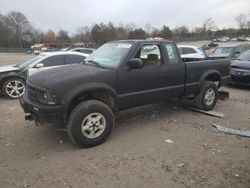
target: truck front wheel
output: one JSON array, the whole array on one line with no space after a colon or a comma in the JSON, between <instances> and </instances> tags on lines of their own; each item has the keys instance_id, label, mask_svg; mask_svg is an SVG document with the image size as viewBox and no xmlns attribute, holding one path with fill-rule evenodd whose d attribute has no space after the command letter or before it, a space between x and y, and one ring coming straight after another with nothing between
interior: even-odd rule
<instances>
[{"instance_id":1,"label":"truck front wheel","mask_svg":"<svg viewBox=\"0 0 250 188\"><path fill-rule=\"evenodd\" d=\"M75 107L71 113L70 113L67 125L67 132L69 136L73 143L81 147L91 147L103 143L112 131L114 124L114 115L112 111L109 106L102 102L95 100L90 100L81 103Z\"/></svg>"},{"instance_id":2,"label":"truck front wheel","mask_svg":"<svg viewBox=\"0 0 250 188\"><path fill-rule=\"evenodd\" d=\"M218 88L216 84L214 82L210 81L204 81L204 83L202 84L200 92L194 97L194 103L197 108L201 110L205 110L208 111L213 109L216 104L218 97Z\"/></svg>"}]
</instances>

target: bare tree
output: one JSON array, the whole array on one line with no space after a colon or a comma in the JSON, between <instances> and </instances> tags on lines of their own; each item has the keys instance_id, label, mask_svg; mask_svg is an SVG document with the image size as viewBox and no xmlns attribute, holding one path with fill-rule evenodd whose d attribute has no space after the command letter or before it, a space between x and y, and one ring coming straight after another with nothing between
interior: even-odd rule
<instances>
[{"instance_id":1,"label":"bare tree","mask_svg":"<svg viewBox=\"0 0 250 188\"><path fill-rule=\"evenodd\" d=\"M147 33L148 37L150 37L151 31L152 28L150 23L148 23L145 25L145 29Z\"/></svg>"},{"instance_id":2,"label":"bare tree","mask_svg":"<svg viewBox=\"0 0 250 188\"><path fill-rule=\"evenodd\" d=\"M238 25L241 30L245 28L247 24L247 15L243 14L239 14L239 15L235 17L235 19Z\"/></svg>"},{"instance_id":3,"label":"bare tree","mask_svg":"<svg viewBox=\"0 0 250 188\"><path fill-rule=\"evenodd\" d=\"M22 42L26 40L29 36L31 32L32 29L30 24L25 15L20 12L13 11L9 13L8 13L6 17L6 22L8 26L10 31L12 32L13 36L17 43L17 47L18 46L22 48L23 46Z\"/></svg>"},{"instance_id":4,"label":"bare tree","mask_svg":"<svg viewBox=\"0 0 250 188\"><path fill-rule=\"evenodd\" d=\"M202 27L203 32L205 33L209 31L212 31L217 29L217 27L215 23L211 17L207 19L203 22Z\"/></svg>"}]
</instances>

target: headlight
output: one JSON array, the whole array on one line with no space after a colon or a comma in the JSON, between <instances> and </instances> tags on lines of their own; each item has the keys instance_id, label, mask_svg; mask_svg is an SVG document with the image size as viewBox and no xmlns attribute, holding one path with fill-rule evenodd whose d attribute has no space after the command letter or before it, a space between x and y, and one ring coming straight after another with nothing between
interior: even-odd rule
<instances>
[{"instance_id":1,"label":"headlight","mask_svg":"<svg viewBox=\"0 0 250 188\"><path fill-rule=\"evenodd\" d=\"M54 94L48 90L45 90L44 95L45 102L46 100L48 104L56 104L56 99Z\"/></svg>"},{"instance_id":2,"label":"headlight","mask_svg":"<svg viewBox=\"0 0 250 188\"><path fill-rule=\"evenodd\" d=\"M46 89L43 91L39 92L38 97L39 102L46 104L48 104L52 105L56 104L56 96L50 91Z\"/></svg>"}]
</instances>

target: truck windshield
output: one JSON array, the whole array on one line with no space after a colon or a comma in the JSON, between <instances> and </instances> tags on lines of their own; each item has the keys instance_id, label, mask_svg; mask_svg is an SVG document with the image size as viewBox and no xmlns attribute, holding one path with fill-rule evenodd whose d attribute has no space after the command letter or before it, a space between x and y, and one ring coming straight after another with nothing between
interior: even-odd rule
<instances>
[{"instance_id":1,"label":"truck windshield","mask_svg":"<svg viewBox=\"0 0 250 188\"><path fill-rule=\"evenodd\" d=\"M118 67L120 63L123 58L128 52L132 45L133 44L127 43L107 43L103 45L95 51L88 57L85 60L85 62L94 62L98 63L98 65L107 67L114 68Z\"/></svg>"},{"instance_id":2,"label":"truck windshield","mask_svg":"<svg viewBox=\"0 0 250 188\"><path fill-rule=\"evenodd\" d=\"M216 48L214 52L209 56L211 57L223 57L228 56L232 54L234 50L234 47L220 47Z\"/></svg>"}]
</instances>

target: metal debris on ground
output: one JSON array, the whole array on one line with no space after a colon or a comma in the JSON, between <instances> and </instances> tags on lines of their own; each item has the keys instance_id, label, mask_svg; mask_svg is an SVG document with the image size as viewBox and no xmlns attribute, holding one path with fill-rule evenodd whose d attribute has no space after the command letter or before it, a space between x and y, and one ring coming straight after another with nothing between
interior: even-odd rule
<instances>
[{"instance_id":1,"label":"metal debris on ground","mask_svg":"<svg viewBox=\"0 0 250 188\"><path fill-rule=\"evenodd\" d=\"M219 96L217 97L221 100L225 100L229 98L229 93L230 92L221 90L219 91L218 92Z\"/></svg>"},{"instance_id":2,"label":"metal debris on ground","mask_svg":"<svg viewBox=\"0 0 250 188\"><path fill-rule=\"evenodd\" d=\"M234 134L240 136L246 137L250 137L250 131L243 131L238 129L228 128L215 124L213 124L213 127L218 131L230 134Z\"/></svg>"},{"instance_id":3,"label":"metal debris on ground","mask_svg":"<svg viewBox=\"0 0 250 188\"><path fill-rule=\"evenodd\" d=\"M172 140L168 139L163 142L170 143L174 143Z\"/></svg>"},{"instance_id":4,"label":"metal debris on ground","mask_svg":"<svg viewBox=\"0 0 250 188\"><path fill-rule=\"evenodd\" d=\"M199 112L205 114L216 117L220 118L225 117L225 114L221 112L213 111L207 111L196 109L197 108L188 107L188 109Z\"/></svg>"}]
</instances>

